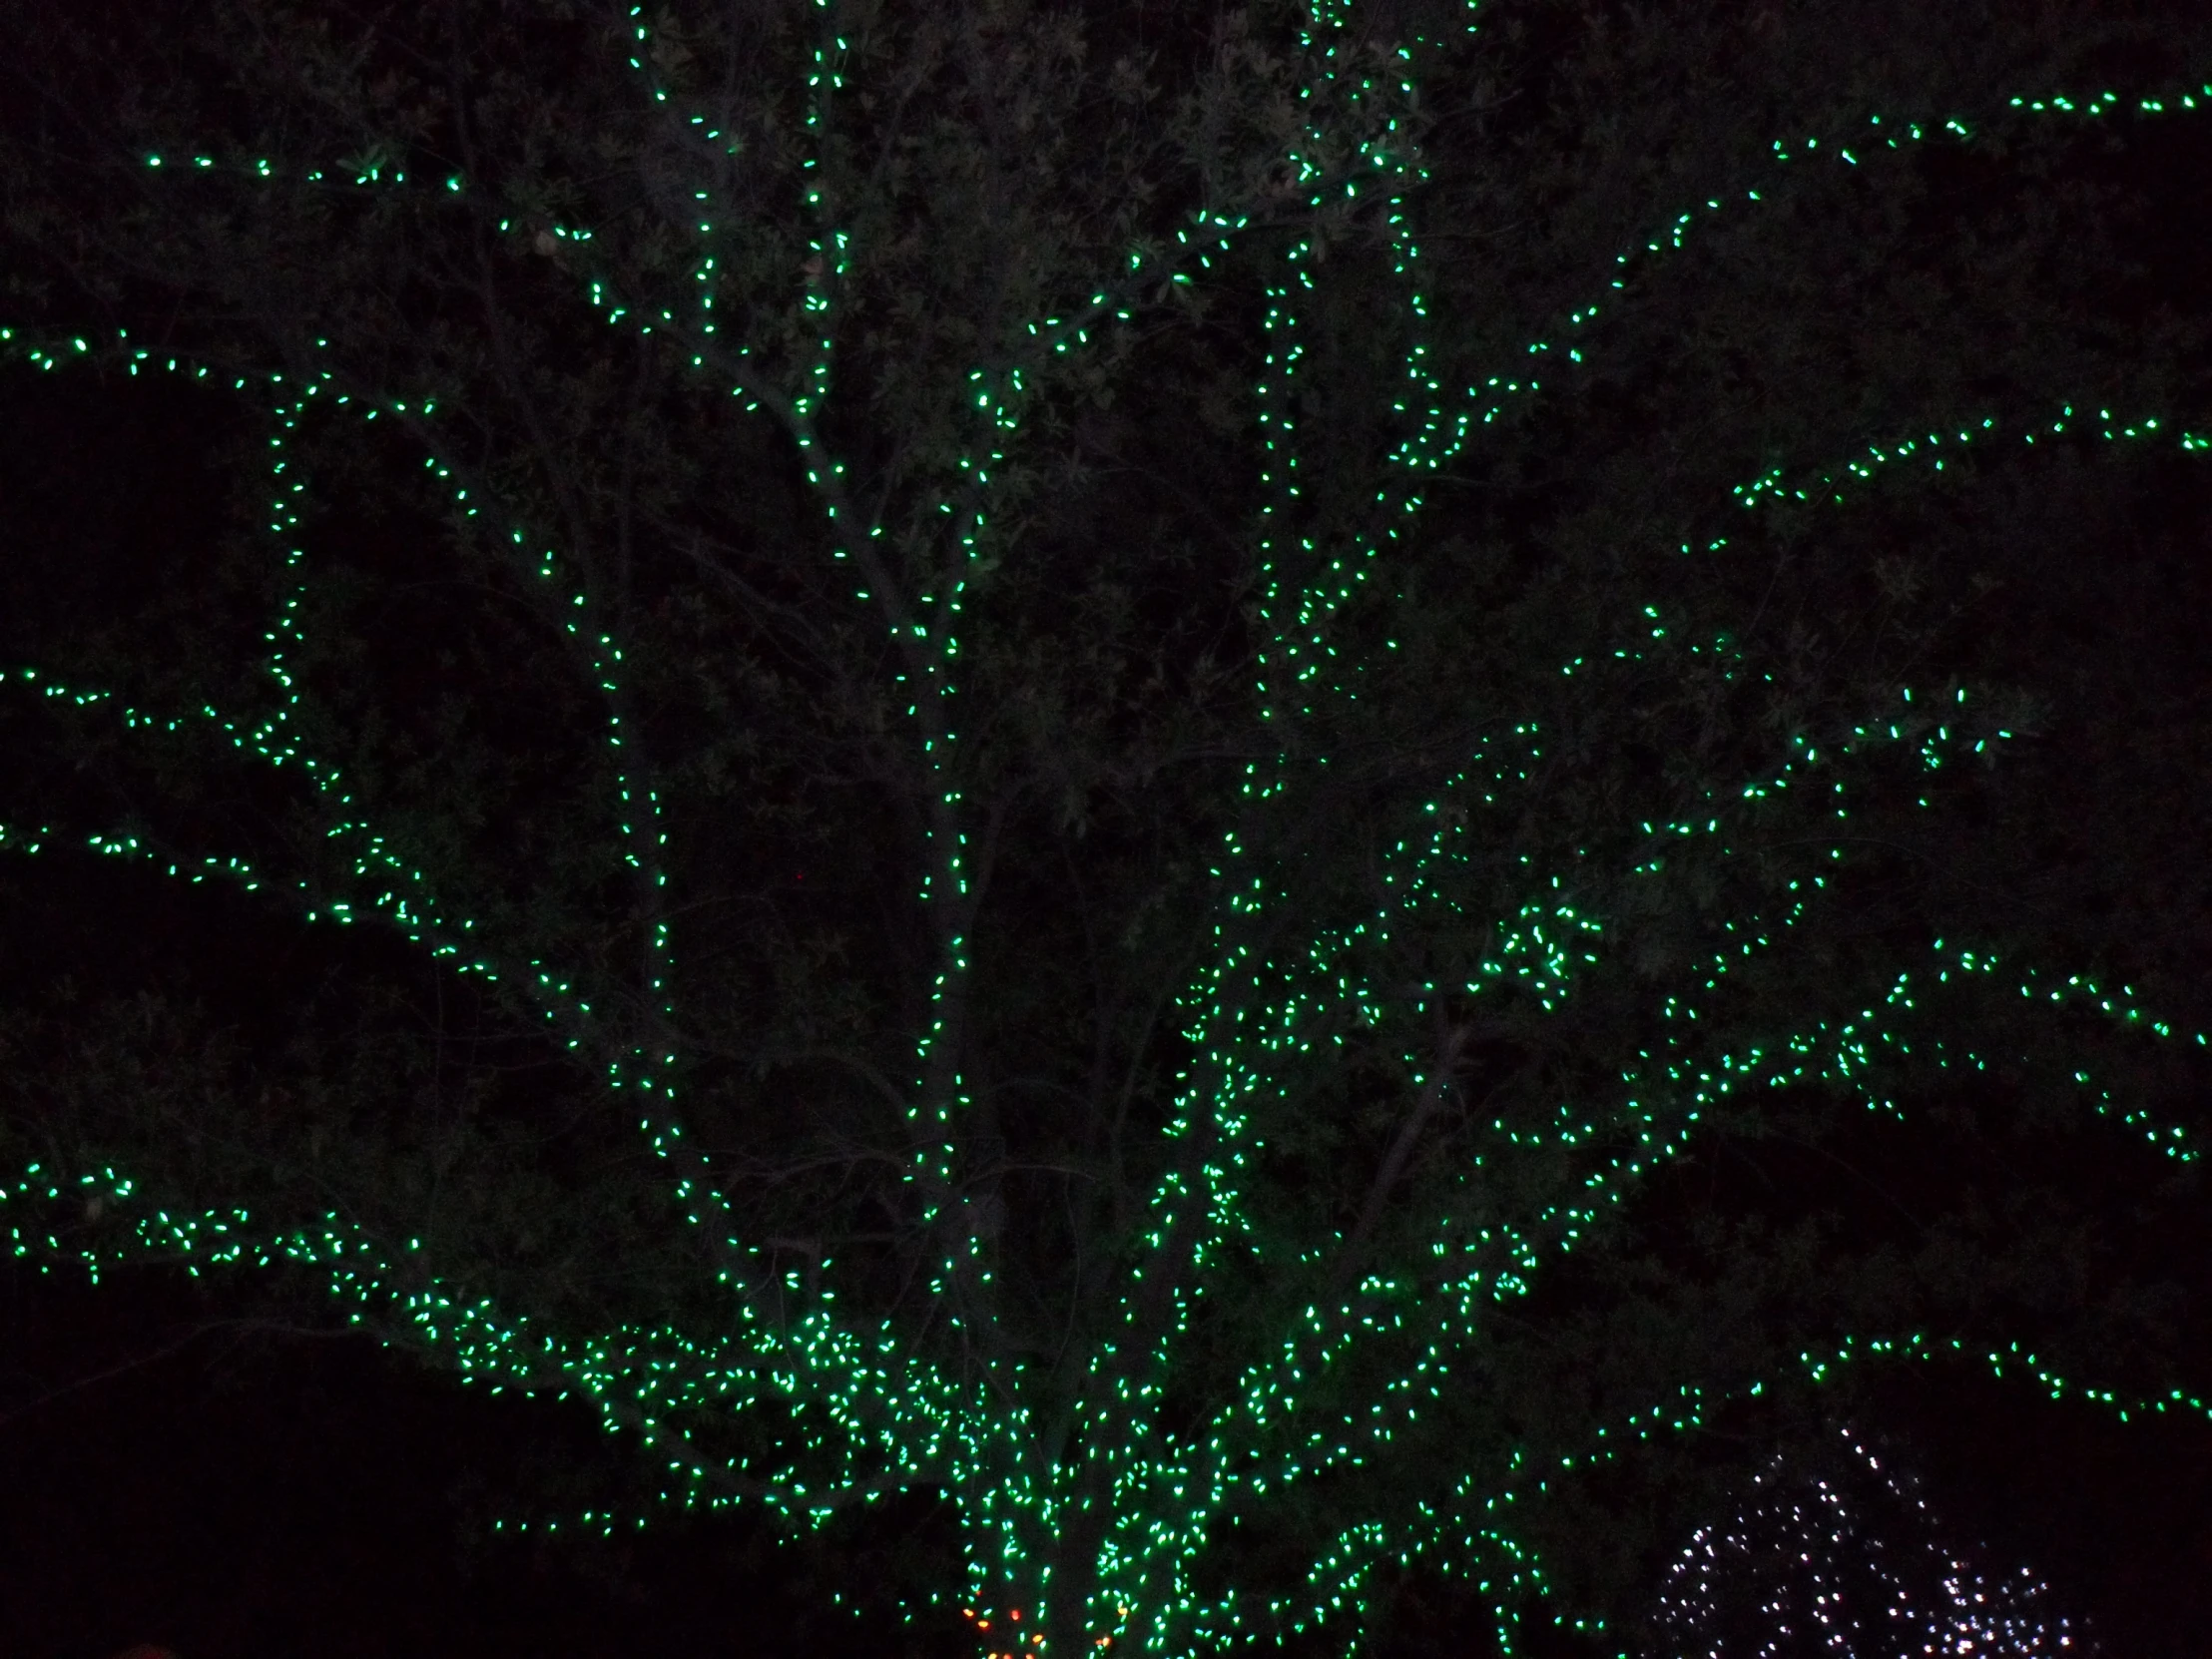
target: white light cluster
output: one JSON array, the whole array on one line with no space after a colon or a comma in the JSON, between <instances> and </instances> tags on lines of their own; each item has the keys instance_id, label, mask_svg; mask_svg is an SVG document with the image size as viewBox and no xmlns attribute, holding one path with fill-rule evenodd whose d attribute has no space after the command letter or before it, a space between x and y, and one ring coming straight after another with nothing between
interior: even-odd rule
<instances>
[{"instance_id":1,"label":"white light cluster","mask_svg":"<svg viewBox=\"0 0 2212 1659\"><path fill-rule=\"evenodd\" d=\"M2077 1623L2049 1612L2050 1588L2025 1567L1995 1580L1985 1576L1953 1551L1927 1505L1845 1428L1849 1461L1826 1475L1799 1469L1777 1455L1727 1523L1701 1528L1668 1570L1656 1619L1665 1659L1782 1659L1788 1655L1819 1653L1873 1659L1941 1656L1968 1659L2036 1659L2045 1655L2092 1655L2100 1650Z\"/></svg>"}]
</instances>

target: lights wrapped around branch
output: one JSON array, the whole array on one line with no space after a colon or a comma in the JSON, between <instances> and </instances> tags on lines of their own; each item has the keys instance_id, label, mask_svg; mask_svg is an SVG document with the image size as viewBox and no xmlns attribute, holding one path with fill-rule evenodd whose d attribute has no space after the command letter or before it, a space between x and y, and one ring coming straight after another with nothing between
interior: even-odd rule
<instances>
[{"instance_id":1,"label":"lights wrapped around branch","mask_svg":"<svg viewBox=\"0 0 2212 1659\"><path fill-rule=\"evenodd\" d=\"M1334 1020L1388 1034L1426 997L1520 998L1553 1015L1605 967L1617 924L1576 899L1565 870L1532 869L1467 980L1384 996L1365 966L1395 931L1465 928L1470 847L1517 812L1549 734L1531 720L1488 736L1400 828L1374 911L1297 917L1287 944L1256 950L1284 873L1236 832L1213 849L1212 951L1177 1001L1188 1057L1117 1304L1104 1329L1083 1331L1069 1397L1043 1367L931 1351L911 1333L838 1306L835 1262L774 1281L744 1223L684 1134L674 1051L622 1043L574 970L502 949L366 822L339 770L306 749L293 675L307 572L289 441L310 412L398 423L465 516L495 528L527 587L552 595L601 706L622 835L607 857L656 890L666 879L659 799L629 751L623 640L597 620L606 607L468 465L433 409L349 383L321 357L309 373L235 380L273 410L270 529L293 586L269 632L276 707L263 719L150 715L28 668L7 673L10 693L116 719L152 740L208 732L245 762L304 776L346 860L334 884L132 836L0 823L0 848L31 854L66 843L284 902L317 923L383 922L447 968L513 985L640 1125L727 1313L713 1329L630 1328L568 1336L420 1270L418 1241L380 1240L334 1212L309 1228L271 1225L247 1207L150 1213L125 1171L27 1168L0 1196L16 1255L101 1270L132 1258L310 1269L349 1319L412 1342L476 1383L580 1396L667 1469L667 1505L759 1504L797 1532L897 1488L936 1486L960 1509L966 1555L960 1602L984 1652L1214 1652L1357 1620L1382 1567L1419 1561L1477 1574L1510 1647L1521 1604L1543 1592L1542 1564L1508 1521L1556 1473L1705 1421L1709 1402L1693 1383L1552 1463L1518 1447L1493 1466L1411 1470L1397 1511L1350 1516L1289 1582L1202 1592L1203 1564L1230 1527L1396 1450L1441 1403L1492 1309L1517 1300L1733 1096L1818 1082L1877 1112L1899 1110L1869 1077L1876 1061L1974 1068L1982 1053L1934 1030L1925 1002L1993 978L1996 960L1953 939L1902 963L1879 1006L1811 1006L1787 1028L1714 1035L1712 1015L1745 962L1789 950L1832 889L1848 836L1809 843L1771 912L1735 914L1722 941L1653 960L1662 1037L1618 1061L1619 1088L1533 1123L1496 1118L1415 1261L1351 1266L1322 1294L1239 1360L1232 1387L1203 1409L1170 1410L1200 1298L1249 1237L1259 1112ZM677 368L789 440L851 603L882 629L909 740L934 786L918 855L923 903L961 915L978 811L961 790L966 581L986 563L985 519L1042 379L1132 317L1138 295L1204 279L1253 220L1205 213L1020 333L1027 356L977 367L957 389L958 475L899 529L950 549L951 581L924 599L902 591L819 415L829 393L848 236L817 177L806 188L815 251L799 264L804 361L778 375L717 331L731 306L705 207L687 298L655 306L598 270L578 274L584 301L611 326L678 342ZM1292 235L1268 290L1260 407L1259 652L1250 695L1267 730L1286 733L1358 695L1336 624L1416 520L1428 480L1543 381L1525 363L1598 350L1598 300L1493 375L1452 388L1417 336L1390 372L1401 439L1382 469L1372 532L1315 545L1294 393L1309 349L1317 235ZM1002 1200L963 1201L959 1139L974 1105L954 1041L972 941L952 927L926 978L905 1100L906 1183L931 1226L933 1312L979 1346L1003 1308L989 1262L1007 1227ZM1965 690L1907 689L1834 744L1795 732L1762 768L1679 813L1622 823L1614 846L1634 881L1816 791L1824 802L1887 754L1925 781L2007 736L1970 727ZM1425 176L1391 112L1411 105L1413 48L1356 87L1337 66L1346 8L1315 5L1300 43L1321 90L1363 118L1358 162L1328 182L1375 208L1405 316L1428 314L1406 202ZM1885 442L1843 463L1754 479L1730 497L1746 512L1788 502L1844 503L1874 477L2074 430L2199 454L2212 443L2164 418L2066 407L2031 430L1982 421ZM1561 669L1566 677L1690 660L1673 619L1647 604ZM133 341L0 333L21 359L43 370L86 360L206 377L207 367ZM798 1425L771 1456L716 1459L673 1423L681 1413L762 1414L776 1404ZM2080 1004L2158 1041L2177 1036L2126 989L2005 967L2024 999ZM1777 142L1777 169L1969 137L1966 126L1874 121L1843 143ZM2192 1138L2077 1070L2079 1099L2178 1161L2196 1157ZM1240 786L1255 823L1308 811L1289 743ZM1510 1162L1559 1175L1540 1201L1506 1214L1470 1199L1478 1171ZM1686 212L1620 262L1605 307L1635 262L1680 251L1700 218L1757 211L1756 191ZM1329 134L1310 129L1264 176L1271 204L1313 188ZM807 126L813 143L847 50L826 3ZM589 229L501 226L565 271L592 263ZM669 924L655 924L647 999L664 1016ZM1391 1357L1362 1390L1330 1394L1355 1352ZM389 156L339 189L407 188ZM638 73L677 63L637 22ZM1081 1426L1049 1457L1038 1425L1058 1411ZM1440 1084L1417 1049L1404 1058L1414 1091ZM1715 641L1699 661L1740 673L1741 655ZM601 1532L645 1518L590 1511L581 1523ZM103 1232L64 1237L66 1212Z\"/></svg>"}]
</instances>

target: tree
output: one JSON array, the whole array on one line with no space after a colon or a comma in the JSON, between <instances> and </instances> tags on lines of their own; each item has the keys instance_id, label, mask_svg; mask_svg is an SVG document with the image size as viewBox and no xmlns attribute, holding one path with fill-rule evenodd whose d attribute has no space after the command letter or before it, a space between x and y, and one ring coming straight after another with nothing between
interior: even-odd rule
<instances>
[{"instance_id":1,"label":"tree","mask_svg":"<svg viewBox=\"0 0 2212 1659\"><path fill-rule=\"evenodd\" d=\"M2183 911L2105 965L2083 904L2015 903L1989 876L2033 855L1994 757L2032 729L2030 601L2002 601L1974 542L2005 539L2024 568L2065 562L2034 498L2084 450L2201 451L2202 316L2076 317L2110 267L2109 184L2053 160L2106 126L2192 132L2211 90L2154 61L2126 98L2021 92L2169 35L2172 19L1975 34L1950 58L1898 6L1792 15L1757 98L1729 101L1684 18L1506 11L1495 44L1452 7L1214 19L1205 39L1144 40L1141 13L865 7L587 19L568 6L394 9L344 41L320 17L242 3L106 60L101 20L23 24L39 82L7 152L15 349L36 367L215 380L269 407L266 431L198 416L247 495L199 588L94 633L45 565L25 567L15 719L34 721L0 844L235 888L196 918L271 982L201 964L202 1010L150 999L16 1017L19 1254L271 1267L362 1328L497 1389L575 1395L646 1451L663 1502L755 1505L805 1531L902 1491L942 1492L961 1526L958 1575L924 1588L999 1652L1115 1644L1169 1652L1366 1627L1415 1562L1466 1575L1509 1648L1528 1596L1635 1640L1633 1577L1717 1482L1699 1460L1735 1424L1767 1437L1850 1358L1955 1356L2162 1409L2189 1396L2153 1270L2132 1302L2048 1278L2082 1233L2051 1201L2111 1172L2168 1223L2195 1193L2181 1045ZM2003 1146L2001 1194L1934 1194L1902 1245L1824 1197L1798 1217L1696 1205L1675 1172L1783 1144L1900 1178ZM237 938L272 893L336 941ZM1706 240L1743 257L1706 285L1673 276ZM1985 156L2029 188L1973 214ZM1596 1528L1627 1477L1645 1481L1634 1524ZM1599 239L1625 217L1661 226L1623 256ZM1660 67L1633 113L1591 107ZM245 601L271 602L261 680ZM1854 39L1919 40L1885 65Z\"/></svg>"}]
</instances>

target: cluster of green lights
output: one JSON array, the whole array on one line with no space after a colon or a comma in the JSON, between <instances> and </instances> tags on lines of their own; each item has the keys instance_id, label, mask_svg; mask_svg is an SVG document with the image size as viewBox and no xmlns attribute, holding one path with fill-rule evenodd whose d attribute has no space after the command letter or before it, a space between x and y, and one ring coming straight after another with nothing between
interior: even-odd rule
<instances>
[{"instance_id":1,"label":"cluster of green lights","mask_svg":"<svg viewBox=\"0 0 2212 1659\"><path fill-rule=\"evenodd\" d=\"M1554 1464L1519 1449L1500 1466L1456 1471L1396 1516L1363 1516L1320 1550L1298 1585L1201 1597L1193 1580L1211 1545L1285 1489L1384 1457L1443 1392L1492 1305L1521 1296L1735 1091L1823 1084L1889 1113L1878 1061L1985 1070L1923 1006L1941 987L1997 972L1993 957L1937 940L1932 961L1901 970L1881 1003L1713 1049L1731 972L1784 944L1830 889L1846 845L1807 846L1778 913L1740 915L1660 1006L1660 1046L1622 1057L1618 1095L1562 1103L1548 1124L1493 1122L1454 1212L1438 1217L1423 1253L1305 1308L1208 1418L1179 1432L1165 1418L1192 1324L1225 1256L1259 1248L1247 1206L1262 1107L1345 1042L1342 1026L1416 1031L1427 997L1518 995L1553 1013L1602 959L1613 925L1578 899L1578 871L1527 871L1527 897L1510 916L1486 917L1466 891L1471 848L1494 843L1544 739L1530 723L1485 743L1434 792L1385 858L1383 903L1268 953L1256 941L1282 884L1267 855L1233 830L1217 851L1215 952L1177 1000L1189 1057L1117 1320L1093 1338L1075 1398L997 1350L992 1238L959 1194L968 1096L957 1052L974 910L958 717L965 586L985 553L998 478L1035 390L1167 282L1199 281L1256 224L1255 212L1205 212L1061 312L1021 323L958 392L970 444L905 535L858 509L819 418L830 395L852 240L831 183L810 158L795 298L808 335L803 361L780 365L729 326L713 199L702 189L687 300L663 306L622 290L584 227L501 227L559 252L596 315L668 343L678 360L791 441L822 510L826 552L890 639L914 741L935 772L919 897L935 920L937 955L906 1097L919 1213L942 1247L929 1284L953 1357L837 1308L833 1260L813 1280L773 1274L682 1133L669 1050L624 1040L572 971L504 953L371 826L339 770L301 745L294 661L308 570L290 442L306 419L396 420L467 518L492 528L601 699L620 862L652 907L650 984L664 1015L670 940L660 797L630 750L622 648L584 586L445 440L433 396L406 402L328 367L230 378L272 408L270 527L291 584L266 636L275 703L262 718L158 717L24 668L7 683L161 739L213 731L246 761L300 775L325 809L332 869L275 877L236 857L187 854L146 838L0 824L0 846L29 853L67 844L287 900L310 921L380 920L448 967L517 989L635 1110L730 1310L721 1332L633 1328L577 1339L437 1279L418 1257L331 1215L314 1229L271 1227L243 1209L151 1214L115 1168L65 1174L35 1164L1 1194L16 1256L92 1270L134 1259L312 1272L352 1323L443 1356L470 1384L580 1398L666 1468L661 1502L688 1508L755 1502L801 1529L900 1488L941 1489L964 1519L966 1581L951 1592L989 1654L1113 1646L1177 1656L1365 1621L1376 1573L1419 1561L1463 1576L1496 1605L1503 1648L1548 1585L1511 1518L1565 1471L1704 1421L1706 1392L1691 1386ZM1267 360L1257 387L1261 456L1258 717L1282 727L1357 696L1359 670L1330 629L1423 502L1418 488L1539 379L1500 375L1451 391L1420 340L1410 342L1372 534L1316 528L1293 411L1320 252L1294 233L1266 300ZM1409 204L1426 175L1406 134L1424 39L1398 50L1388 78L1357 71L1348 4L1316 0L1300 29L1310 122L1276 169L1314 211L1335 198L1374 204L1413 334L1429 315ZM1709 793L1697 814L1623 828L1625 869L1653 878L1701 836L1726 850L1758 814L1811 792L1844 805L1853 772L1882 749L1909 756L1929 778L1992 741L1969 732L1958 689L1884 712L1827 747L1801 734L1764 774ZM1945 464L1998 430L1994 415L1974 427L1917 435L1789 482L1780 471L1736 488L1741 505L1836 502L1901 462ZM1362 963L1395 933L1490 928L1476 977L1394 1001L1379 992ZM35 367L94 361L206 378L210 368L131 340L0 332ZM1971 142L1969 126L1873 119L1871 137L1777 143L1778 168L1831 155L1855 168L1936 138ZM1521 1215L1484 1208L1476 1170L1536 1152L1568 1173L1562 1192ZM701 1449L688 1422L775 1404L796 1426L767 1453L731 1458ZM2164 1040L2175 1033L2120 990L2016 970L2022 997L2080 1005ZM809 76L808 137L826 144L846 51L831 0L815 0L824 25ZM399 156L375 149L302 183L467 196L465 177L410 187ZM1689 643L1644 605L1613 661L1678 652L1737 669L1726 641ZM1241 788L1256 816L1299 812L1301 774L1288 755L1249 767ZM1373 1396L1318 1405L1357 1348L1408 1357ZM2195 1397L2131 1402L2057 1381L2027 1356L1991 1353L1992 1368L2127 1411L2204 1410ZM2085 1101L2184 1161L2196 1148L2075 1070ZM1857 1343L1806 1367L1817 1380L1848 1361L1965 1352L1918 1338ZM2212 439L2098 410L2097 436L2203 451ZM941 551L936 576L912 587L882 555L885 536ZM2013 102L2018 115L2102 116L2120 106L2111 96ZM1618 291L1638 260L1681 251L1697 214L1619 257ZM707 165L733 149L724 126L694 114L679 128ZM183 173L275 181L281 170L198 155ZM1367 134L1348 166L1323 165L1335 121ZM1579 364L1601 313L1594 302L1567 315ZM1434 1057L1408 1046L1400 1056L1415 1087L1434 1088ZM593 1509L568 1524L605 1533L647 1518ZM2134 105L2145 116L2198 108L2196 91ZM65 1215L128 1219L92 1243ZM653 85L641 7L630 66ZM2089 423L2069 406L2022 441ZM1054 1456L1053 1420L1078 1425Z\"/></svg>"}]
</instances>

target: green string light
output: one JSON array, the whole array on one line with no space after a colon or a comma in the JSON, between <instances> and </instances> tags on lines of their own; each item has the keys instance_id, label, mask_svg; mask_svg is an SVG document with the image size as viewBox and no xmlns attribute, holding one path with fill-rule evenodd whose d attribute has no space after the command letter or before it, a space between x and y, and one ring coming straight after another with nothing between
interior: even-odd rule
<instances>
[{"instance_id":1,"label":"green string light","mask_svg":"<svg viewBox=\"0 0 2212 1659\"><path fill-rule=\"evenodd\" d=\"M986 1655L1115 1647L1176 1656L1364 1621L1376 1573L1422 1562L1464 1577L1496 1606L1503 1651L1550 1586L1511 1518L1561 1474L1705 1420L1706 1391L1691 1385L1552 1463L1518 1448L1500 1465L1456 1472L1400 1515L1362 1517L1320 1550L1297 1586L1200 1595L1196 1569L1225 1531L1288 1490L1382 1457L1431 1410L1489 1309L1517 1299L1734 1095L1820 1083L1897 1116L1884 1068L1985 1071L1992 1056L1954 1041L1929 1004L1999 974L1995 956L1942 941L1897 974L1877 1006L1808 1014L1797 1027L1713 1046L1733 972L1785 948L1848 862L1844 841L1803 848L1780 910L1743 914L1660 1001L1657 1047L1621 1057L1617 1096L1561 1104L1548 1124L1494 1120L1475 1162L1539 1159L1562 1173L1552 1197L1521 1214L1447 1214L1407 1268L1368 1273L1302 1310L1209 1418L1176 1433L1164 1413L1205 1290L1231 1255L1259 1248L1248 1206L1264 1108L1287 1074L1330 1058L1337 1015L1383 1029L1413 1010L1376 987L1366 963L1391 935L1469 923L1469 848L1494 842L1547 738L1534 722L1479 742L1465 770L1439 783L1383 858L1383 903L1269 954L1258 943L1285 881L1249 829L1228 832L1216 853L1214 955L1176 998L1189 1056L1118 1320L1093 1342L1072 1415L1084 1430L1055 1461L1043 1450L1044 1379L996 1355L980 1377L920 1351L907 1333L841 1313L830 1261L807 1297L796 1274L777 1281L681 1130L671 1051L621 1041L569 971L505 952L387 844L337 768L305 749L294 673L308 572L291 444L306 419L395 421L467 518L494 524L535 586L553 598L576 666L601 696L624 867L654 896L667 884L659 795L630 764L623 650L583 587L446 441L432 397L409 406L329 368L233 380L272 409L269 524L290 584L265 638L276 703L258 722L204 708L168 719L21 667L5 683L160 741L212 729L245 761L307 779L345 868L334 882L121 836L0 824L0 847L29 854L65 844L281 899L312 922L379 920L453 971L512 986L628 1099L728 1302L727 1328L710 1335L668 1326L564 1337L455 1286L333 1213L312 1229L269 1228L244 1209L145 1214L125 1173L28 1168L0 1194L15 1257L100 1272L128 1260L310 1270L351 1325L410 1334L472 1384L583 1400L663 1466L662 1503L686 1509L755 1502L801 1531L898 1489L938 1487L959 1506L967 1561L957 1600ZM1256 221L1204 213L1060 313L1025 322L1006 361L967 375L963 447L932 513L954 550L939 588L904 595L819 421L832 389L833 321L852 259L844 210L809 156L800 311L811 344L794 393L723 328L711 194L700 190L692 308L650 308L598 265L589 228L500 226L572 261L587 302L608 324L675 341L685 365L790 439L821 512L830 553L896 653L912 736L935 775L918 898L939 915L941 946L905 1106L917 1150L905 1175L944 1246L930 1288L949 1325L988 1356L995 1294L985 1233L955 1190L969 1096L953 1038L968 975L973 816L959 783L963 603L1026 405L1051 370L1132 318L1141 291L1203 277ZM1449 390L1418 339L1401 355L1397 439L1366 533L1333 546L1314 526L1294 407L1321 245L1294 234L1266 293L1261 439L1259 719L1284 731L1357 699L1360 667L1332 630L1422 506L1422 483L1545 380L1524 371ZM1275 173L1311 211L1337 199L1374 204L1406 317L1429 317L1407 202L1428 175L1403 132L1426 39L1396 50L1388 78L1355 73L1349 5L1316 0L1298 38L1311 117ZM1887 754L1931 778L2010 735L1966 719L1964 689L1886 708L1829 745L1800 734L1761 774L1708 792L1696 813L1624 827L1618 849L1633 880L1737 835L1775 803L1847 792ZM1562 1008L1612 944L1615 925L1582 900L1577 870L1535 871L1458 994ZM1932 479L2005 437L1996 418L1913 435L1802 476L1779 469L1732 491L1747 512L1792 501L1842 505L1880 477L1925 468ZM1740 204L1711 198L1620 258L1608 291L1522 355L1581 363L1640 263L1681 252L1700 220L1764 203L1755 189ZM1775 142L1773 167L1868 166L1920 144L1974 141L1969 124L1870 120L1864 134ZM0 329L0 342L38 369L95 361L206 379L211 367L133 342ZM2036 1007L2079 1007L2162 1041L2177 1034L2120 988L2013 967L2000 978ZM2201 453L2212 441L2155 417L2068 406L2016 436L2025 447L2071 431ZM760 1457L714 1457L680 1418L775 1406L793 1412L794 1441ZM433 204L470 194L463 174L409 186L399 155L378 147L301 177L331 189L415 189ZM1692 643L1645 605L1603 661L1739 664L1725 641ZM2194 1395L2129 1400L2060 1379L2016 1348L1985 1355L1993 1374L2137 1414L2206 1409ZM815 0L825 26L808 78L807 136L820 145L848 53L828 0ZM1243 778L1248 826L1298 812L1304 778L1290 746ZM2073 1069L2084 1107L2188 1162L2193 1139ZM1802 1364L1815 1382L1858 1360L1931 1360L1969 1352L1920 1337L1856 1341ZM1358 1350L1410 1356L1395 1376L1343 1408L1321 1386ZM2099 118L2123 107L2112 95L2011 101L2015 117ZM63 1219L68 1206L130 1217L124 1242L86 1244ZM665 1017L671 922L653 908L650 983ZM274 180L272 162L200 156L187 171ZM635 7L633 68L658 104L646 22ZM2142 116L2195 110L2212 86L2133 104ZM605 1533L647 1518L591 1509L571 1524ZM692 116L701 144L730 148L723 132ZM1401 1055L1415 1088L1432 1059ZM1329 165L1341 127L1356 159ZM1096 1537L1081 1562L1062 1543Z\"/></svg>"}]
</instances>

